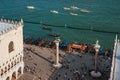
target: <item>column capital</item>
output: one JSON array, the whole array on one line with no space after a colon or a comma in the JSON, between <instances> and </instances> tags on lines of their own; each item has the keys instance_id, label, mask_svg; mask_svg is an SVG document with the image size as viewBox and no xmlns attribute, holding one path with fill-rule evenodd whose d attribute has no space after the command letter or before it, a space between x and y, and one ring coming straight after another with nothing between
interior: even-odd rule
<instances>
[{"instance_id":1,"label":"column capital","mask_svg":"<svg viewBox=\"0 0 120 80\"><path fill-rule=\"evenodd\" d=\"M56 43L56 42L60 42L61 41L59 37L55 37L57 38L53 41Z\"/></svg>"},{"instance_id":2,"label":"column capital","mask_svg":"<svg viewBox=\"0 0 120 80\"><path fill-rule=\"evenodd\" d=\"M97 39L95 46L94 47L96 51L97 52L98 52L100 48L99 41Z\"/></svg>"},{"instance_id":3,"label":"column capital","mask_svg":"<svg viewBox=\"0 0 120 80\"><path fill-rule=\"evenodd\" d=\"M59 45L60 40L54 40L54 43L57 45Z\"/></svg>"}]
</instances>

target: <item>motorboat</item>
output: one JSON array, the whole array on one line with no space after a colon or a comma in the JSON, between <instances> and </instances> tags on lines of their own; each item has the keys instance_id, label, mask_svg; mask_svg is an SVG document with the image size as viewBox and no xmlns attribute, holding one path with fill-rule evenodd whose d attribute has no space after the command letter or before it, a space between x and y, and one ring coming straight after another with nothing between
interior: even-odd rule
<instances>
[{"instance_id":1,"label":"motorboat","mask_svg":"<svg viewBox=\"0 0 120 80\"><path fill-rule=\"evenodd\" d=\"M47 30L53 30L50 28L46 27L42 27L42 29Z\"/></svg>"},{"instance_id":2,"label":"motorboat","mask_svg":"<svg viewBox=\"0 0 120 80\"><path fill-rule=\"evenodd\" d=\"M70 8L68 7L63 7L64 10L70 10Z\"/></svg>"},{"instance_id":3,"label":"motorboat","mask_svg":"<svg viewBox=\"0 0 120 80\"><path fill-rule=\"evenodd\" d=\"M58 14L59 12L55 10L52 10L49 12L53 13Z\"/></svg>"},{"instance_id":4,"label":"motorboat","mask_svg":"<svg viewBox=\"0 0 120 80\"><path fill-rule=\"evenodd\" d=\"M75 6L71 6L71 9L79 9L79 8Z\"/></svg>"},{"instance_id":5,"label":"motorboat","mask_svg":"<svg viewBox=\"0 0 120 80\"><path fill-rule=\"evenodd\" d=\"M71 12L70 15L77 16L79 14Z\"/></svg>"},{"instance_id":6,"label":"motorboat","mask_svg":"<svg viewBox=\"0 0 120 80\"><path fill-rule=\"evenodd\" d=\"M86 9L81 9L80 11L84 13L88 13L89 11Z\"/></svg>"},{"instance_id":7,"label":"motorboat","mask_svg":"<svg viewBox=\"0 0 120 80\"><path fill-rule=\"evenodd\" d=\"M35 7L33 6L27 6L28 9L35 9Z\"/></svg>"},{"instance_id":8,"label":"motorboat","mask_svg":"<svg viewBox=\"0 0 120 80\"><path fill-rule=\"evenodd\" d=\"M59 37L61 35L58 34L52 33L47 35L54 37Z\"/></svg>"}]
</instances>

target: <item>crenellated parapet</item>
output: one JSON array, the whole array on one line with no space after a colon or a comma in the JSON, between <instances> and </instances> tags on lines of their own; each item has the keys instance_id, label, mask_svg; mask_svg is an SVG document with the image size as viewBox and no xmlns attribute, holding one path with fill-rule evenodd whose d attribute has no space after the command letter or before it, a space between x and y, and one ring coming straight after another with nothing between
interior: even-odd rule
<instances>
[{"instance_id":1,"label":"crenellated parapet","mask_svg":"<svg viewBox=\"0 0 120 80\"><path fill-rule=\"evenodd\" d=\"M22 19L19 21L8 20L3 18L2 19L1 17L0 22L5 23L16 25L23 25L23 19Z\"/></svg>"},{"instance_id":2,"label":"crenellated parapet","mask_svg":"<svg viewBox=\"0 0 120 80\"><path fill-rule=\"evenodd\" d=\"M23 27L23 19L22 19L19 21L8 20L6 19L1 18L0 21L0 35L1 35L10 31L14 29L17 29L19 27Z\"/></svg>"}]
</instances>

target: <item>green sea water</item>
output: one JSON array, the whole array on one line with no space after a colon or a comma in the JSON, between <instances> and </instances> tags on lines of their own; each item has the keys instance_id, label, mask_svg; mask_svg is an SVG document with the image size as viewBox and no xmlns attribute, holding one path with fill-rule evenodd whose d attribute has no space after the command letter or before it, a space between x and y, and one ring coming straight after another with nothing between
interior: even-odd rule
<instances>
[{"instance_id":1,"label":"green sea water","mask_svg":"<svg viewBox=\"0 0 120 80\"><path fill-rule=\"evenodd\" d=\"M45 26L40 24L30 23L24 22L24 36L28 36L44 38L48 40L54 40L54 38L49 36L48 35L48 34L53 33L61 34L60 35L61 40L66 40L70 42L75 42L86 43L95 44L95 40L99 40L100 45L103 47L107 47L112 48L114 44L115 35L117 35L115 33L111 33L93 32L92 29L105 31L116 32L120 32L120 4L119 6L120 1L118 0L1 0L0 3L0 16L3 18L15 19L19 19L20 21L21 17L24 21L27 21L39 23L44 23L53 25L57 25L55 26L47 26L48 27L52 29L51 31L47 30L43 30L42 27L46 27ZM65 24L68 26L70 26L78 28L91 29L92 30L88 30L72 29L65 27L56 27L59 26L64 26ZM65 7L72 7L70 6L75 6L79 8L80 9L72 9L68 11L66 11L62 8ZM83 13L79 11L82 9L86 9L90 12L87 13ZM35 7L35 9L31 10L26 7L30 5ZM59 12L58 14L51 13L50 10L55 10ZM70 15L71 12L79 14L76 16ZM119 39L120 38L120 34L118 34Z\"/></svg>"}]
</instances>

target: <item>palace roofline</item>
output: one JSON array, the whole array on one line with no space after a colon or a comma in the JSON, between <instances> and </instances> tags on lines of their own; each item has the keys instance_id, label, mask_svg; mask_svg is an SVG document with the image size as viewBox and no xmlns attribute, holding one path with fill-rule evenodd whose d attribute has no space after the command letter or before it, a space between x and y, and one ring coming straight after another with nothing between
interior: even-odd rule
<instances>
[{"instance_id":1,"label":"palace roofline","mask_svg":"<svg viewBox=\"0 0 120 80\"><path fill-rule=\"evenodd\" d=\"M23 19L22 19L19 21L8 20L6 19L1 18L0 21L0 36L14 29L16 29L21 26L23 26Z\"/></svg>"}]
</instances>

